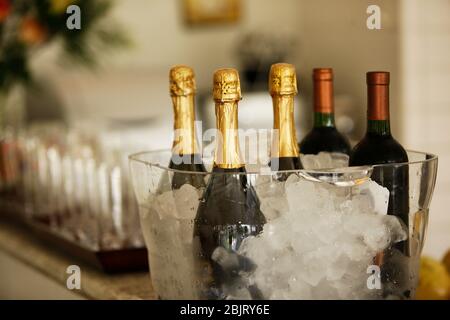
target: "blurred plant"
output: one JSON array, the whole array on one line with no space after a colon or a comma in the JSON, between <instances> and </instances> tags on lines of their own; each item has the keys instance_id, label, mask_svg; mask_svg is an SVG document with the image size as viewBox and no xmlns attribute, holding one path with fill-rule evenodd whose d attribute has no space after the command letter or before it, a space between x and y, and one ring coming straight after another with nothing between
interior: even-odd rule
<instances>
[{"instance_id":1,"label":"blurred plant","mask_svg":"<svg viewBox=\"0 0 450 320\"><path fill-rule=\"evenodd\" d=\"M113 5L112 0L0 0L0 93L8 90L13 84L22 83L28 84L32 79L29 63L30 58L36 51L45 46L56 41L61 43L64 56L78 63L91 67L96 65L98 52L126 45L128 41L122 30L110 20L105 19ZM81 19L82 25L80 30L69 30L66 25L67 18L71 15L66 13L66 8L73 4L79 6L81 10Z\"/></svg>"}]
</instances>

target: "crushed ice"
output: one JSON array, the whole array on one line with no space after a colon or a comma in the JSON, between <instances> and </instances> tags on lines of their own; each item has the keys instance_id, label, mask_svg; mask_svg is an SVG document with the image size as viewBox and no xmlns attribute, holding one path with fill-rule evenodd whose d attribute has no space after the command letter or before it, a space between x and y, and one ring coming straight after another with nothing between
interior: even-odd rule
<instances>
[{"instance_id":1,"label":"crushed ice","mask_svg":"<svg viewBox=\"0 0 450 320\"><path fill-rule=\"evenodd\" d=\"M194 222L202 190L198 190L189 184L185 184L179 190L169 191L156 195L151 195L148 201L149 205L141 209L141 226L146 242L153 285L156 291L162 299L198 299L199 292L195 284L199 283L197 270L195 268L193 241Z\"/></svg>"},{"instance_id":2,"label":"crushed ice","mask_svg":"<svg viewBox=\"0 0 450 320\"><path fill-rule=\"evenodd\" d=\"M248 299L254 296L252 292L257 291L264 299L357 299L376 298L380 290L367 290L367 269L373 262L375 256L395 243L406 239L405 227L397 217L386 215L390 191L370 180L352 187L339 187L324 183L310 182L292 173L286 181L278 181L271 175L259 175L254 186L261 203L261 209L267 220L264 230L258 236L246 238L237 253L230 253L225 250L216 250L212 259L231 270L244 263L252 268L238 268L244 281L234 288L227 288L228 299ZM141 210L141 222L149 254L153 285L162 299L199 299L198 283L202 281L198 276L193 249L193 225L201 192L190 185L183 185L181 189L150 196L147 207ZM319 155L322 159L306 157L307 167L323 168L327 166L346 166L344 157L341 164L335 162L327 155Z\"/></svg>"},{"instance_id":3,"label":"crushed ice","mask_svg":"<svg viewBox=\"0 0 450 320\"><path fill-rule=\"evenodd\" d=\"M387 189L370 180L360 185L350 188L335 187L324 183L316 183L304 180L293 174L284 182L259 180L256 189L261 202L261 209L269 220L259 236L246 238L239 250L240 254L252 260L257 267L248 278L248 283L257 286L265 299L354 299L375 298L380 292L367 289L367 267L374 264L373 260L376 255L396 242L406 239L406 233L403 226L397 217L386 215L389 193ZM235 296L231 298L240 299L245 297Z\"/></svg>"}]
</instances>

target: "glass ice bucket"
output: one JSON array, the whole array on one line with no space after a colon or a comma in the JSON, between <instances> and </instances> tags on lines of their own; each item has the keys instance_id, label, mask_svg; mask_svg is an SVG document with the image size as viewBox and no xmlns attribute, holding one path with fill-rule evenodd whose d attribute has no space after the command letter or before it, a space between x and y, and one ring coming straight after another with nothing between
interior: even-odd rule
<instances>
[{"instance_id":1,"label":"glass ice bucket","mask_svg":"<svg viewBox=\"0 0 450 320\"><path fill-rule=\"evenodd\" d=\"M134 190L139 202L141 225L149 255L151 279L155 290L160 299L413 299L417 285L419 261L426 233L429 209L436 178L438 161L436 156L420 152L408 152L410 163L360 167L345 167L334 169L308 169L285 172L272 172L266 168L247 168L247 173L197 173L177 171L167 167L171 156L170 151L142 152L129 157ZM218 245L210 256L204 256L202 248L202 239L196 234L197 212L205 187L196 188L188 183L173 191L170 185L176 174L192 175L205 181L205 186L215 174L231 174L236 178L245 175L248 188L253 188L266 221L259 233L239 239L232 249ZM402 206L395 206L404 212L387 215L390 191L373 180L383 183L383 177L399 177L399 171L404 173L401 181L393 181L394 185L403 182L406 199ZM210 232L221 233L231 226L218 226Z\"/></svg>"}]
</instances>

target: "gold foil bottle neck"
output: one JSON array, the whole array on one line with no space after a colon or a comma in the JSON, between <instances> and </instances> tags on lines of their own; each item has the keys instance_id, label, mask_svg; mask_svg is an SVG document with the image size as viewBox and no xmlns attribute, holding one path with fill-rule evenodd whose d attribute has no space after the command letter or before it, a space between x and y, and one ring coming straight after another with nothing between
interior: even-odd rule
<instances>
[{"instance_id":1,"label":"gold foil bottle neck","mask_svg":"<svg viewBox=\"0 0 450 320\"><path fill-rule=\"evenodd\" d=\"M215 108L218 133L220 136L216 147L215 160L215 166L222 169L237 169L243 167L244 165L241 159L239 144L238 125L238 101L241 100L241 93L239 75L237 70L228 68L229 69L219 69L214 73L213 82L213 95L216 106Z\"/></svg>"},{"instance_id":2,"label":"gold foil bottle neck","mask_svg":"<svg viewBox=\"0 0 450 320\"><path fill-rule=\"evenodd\" d=\"M273 95L274 123L274 130L276 130L274 137L272 148L273 151L272 158L289 157L298 157L299 153L294 118L294 95Z\"/></svg>"},{"instance_id":3,"label":"gold foil bottle neck","mask_svg":"<svg viewBox=\"0 0 450 320\"><path fill-rule=\"evenodd\" d=\"M170 69L169 75L170 89L170 94L172 99L174 115L174 138L172 148L172 154L187 155L197 153L198 148L196 139L194 122L195 120L195 93L196 89L195 84L195 76L192 68L182 65L176 65Z\"/></svg>"},{"instance_id":4,"label":"gold foil bottle neck","mask_svg":"<svg viewBox=\"0 0 450 320\"><path fill-rule=\"evenodd\" d=\"M241 157L239 143L238 118L238 109L237 102L216 102L216 119L218 132L219 136L215 154L215 166L224 169L235 169L243 167L244 165Z\"/></svg>"},{"instance_id":5,"label":"gold foil bottle neck","mask_svg":"<svg viewBox=\"0 0 450 320\"><path fill-rule=\"evenodd\" d=\"M220 69L215 72L213 78L213 97L215 101L222 102L229 102L241 100L242 97L241 92L239 75L237 69L228 68Z\"/></svg>"},{"instance_id":6,"label":"gold foil bottle neck","mask_svg":"<svg viewBox=\"0 0 450 320\"><path fill-rule=\"evenodd\" d=\"M172 153L182 155L196 154L198 150L197 139L196 140L195 128L194 95L189 95L187 96L172 96L174 115L174 136L172 148Z\"/></svg>"},{"instance_id":7,"label":"gold foil bottle neck","mask_svg":"<svg viewBox=\"0 0 450 320\"><path fill-rule=\"evenodd\" d=\"M269 91L271 95L294 95L298 93L297 86L297 82L295 66L291 64L283 63L272 64L270 71L269 80Z\"/></svg>"},{"instance_id":8,"label":"gold foil bottle neck","mask_svg":"<svg viewBox=\"0 0 450 320\"><path fill-rule=\"evenodd\" d=\"M194 95L196 91L195 75L193 69L188 66L182 65L176 65L170 69L169 75L170 85L170 96L181 96Z\"/></svg>"}]
</instances>

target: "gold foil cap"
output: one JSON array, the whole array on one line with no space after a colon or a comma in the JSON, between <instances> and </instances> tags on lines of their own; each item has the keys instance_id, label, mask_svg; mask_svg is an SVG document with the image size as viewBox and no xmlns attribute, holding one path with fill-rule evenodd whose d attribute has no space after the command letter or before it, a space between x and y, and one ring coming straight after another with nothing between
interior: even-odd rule
<instances>
[{"instance_id":1,"label":"gold foil cap","mask_svg":"<svg viewBox=\"0 0 450 320\"><path fill-rule=\"evenodd\" d=\"M298 93L297 87L297 83L295 66L291 64L283 63L272 64L270 71L269 80L269 91L271 95L292 95Z\"/></svg>"},{"instance_id":2,"label":"gold foil cap","mask_svg":"<svg viewBox=\"0 0 450 320\"><path fill-rule=\"evenodd\" d=\"M194 95L196 91L195 75L193 69L187 66L183 65L176 65L170 69L169 75L170 87L170 96L181 96Z\"/></svg>"},{"instance_id":3,"label":"gold foil cap","mask_svg":"<svg viewBox=\"0 0 450 320\"><path fill-rule=\"evenodd\" d=\"M215 101L224 102L242 100L241 91L239 75L237 69L227 68L225 69L220 69L215 71L213 78L213 96Z\"/></svg>"}]
</instances>

